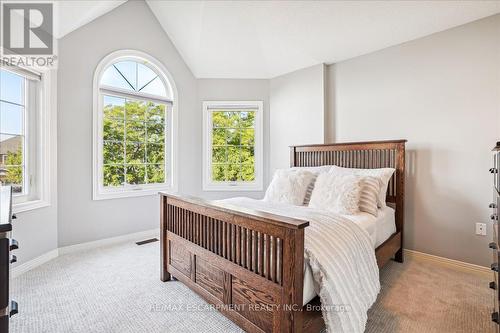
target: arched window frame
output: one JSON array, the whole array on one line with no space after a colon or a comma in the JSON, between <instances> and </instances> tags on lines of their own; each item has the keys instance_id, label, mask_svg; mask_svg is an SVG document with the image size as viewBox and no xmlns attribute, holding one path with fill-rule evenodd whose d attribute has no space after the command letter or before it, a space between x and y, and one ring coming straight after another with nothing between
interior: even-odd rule
<instances>
[{"instance_id":1,"label":"arched window frame","mask_svg":"<svg viewBox=\"0 0 500 333\"><path fill-rule=\"evenodd\" d=\"M161 62L146 53L135 50L120 50L111 53L102 59L95 70L93 84L93 199L98 200L141 196L154 195L161 191L177 192L177 188L178 170L177 166L178 124L178 95L174 80L169 72ZM165 170L167 182L160 184L129 185L118 187L103 187L103 94L100 83L102 76L107 68L111 65L117 62L127 60L145 62L157 73L172 97L171 106L167 113L166 120L168 127L166 142L167 155L165 159ZM139 94L145 97L150 97L154 102L155 98L146 94ZM122 91L129 95L137 95L128 91ZM114 89L116 92L120 89Z\"/></svg>"}]
</instances>

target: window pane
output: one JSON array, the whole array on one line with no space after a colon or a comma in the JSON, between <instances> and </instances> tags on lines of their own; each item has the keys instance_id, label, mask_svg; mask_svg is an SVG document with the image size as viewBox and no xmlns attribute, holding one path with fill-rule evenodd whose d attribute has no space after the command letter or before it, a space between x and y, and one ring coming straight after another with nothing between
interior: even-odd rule
<instances>
[{"instance_id":1,"label":"window pane","mask_svg":"<svg viewBox=\"0 0 500 333\"><path fill-rule=\"evenodd\" d=\"M103 122L103 136L104 140L123 141L124 139L124 122L125 121L112 118L105 118Z\"/></svg>"},{"instance_id":2,"label":"window pane","mask_svg":"<svg viewBox=\"0 0 500 333\"><path fill-rule=\"evenodd\" d=\"M0 135L0 166L5 165L15 166L23 164L23 156L22 152L23 146L23 137L21 136L4 135Z\"/></svg>"},{"instance_id":3,"label":"window pane","mask_svg":"<svg viewBox=\"0 0 500 333\"><path fill-rule=\"evenodd\" d=\"M7 134L15 134L19 135L23 134L23 121L24 107L11 104L3 102L0 102L0 132Z\"/></svg>"},{"instance_id":4,"label":"window pane","mask_svg":"<svg viewBox=\"0 0 500 333\"><path fill-rule=\"evenodd\" d=\"M144 163L145 161L145 144L143 143L128 143L127 141L126 146L126 163L129 164L137 164Z\"/></svg>"},{"instance_id":5,"label":"window pane","mask_svg":"<svg viewBox=\"0 0 500 333\"><path fill-rule=\"evenodd\" d=\"M255 126L255 112L253 111L244 111L240 112L240 121L239 123L240 127L247 128L254 128Z\"/></svg>"},{"instance_id":6,"label":"window pane","mask_svg":"<svg viewBox=\"0 0 500 333\"><path fill-rule=\"evenodd\" d=\"M138 91L139 91L143 90L146 86L150 84L152 80L153 80L158 76L152 69L145 65L140 63L138 63L137 71L138 85Z\"/></svg>"},{"instance_id":7,"label":"window pane","mask_svg":"<svg viewBox=\"0 0 500 333\"><path fill-rule=\"evenodd\" d=\"M133 90L129 84L126 81L120 74L113 65L111 65L105 70L101 79L100 84L112 87L128 90Z\"/></svg>"},{"instance_id":8,"label":"window pane","mask_svg":"<svg viewBox=\"0 0 500 333\"><path fill-rule=\"evenodd\" d=\"M129 121L127 118L126 129L126 141L129 142L145 142L146 140L146 125L144 122L134 121Z\"/></svg>"},{"instance_id":9,"label":"window pane","mask_svg":"<svg viewBox=\"0 0 500 333\"><path fill-rule=\"evenodd\" d=\"M227 157L227 161L230 163L235 164L239 164L240 162L240 148L238 147L233 147L229 146L227 152L228 152Z\"/></svg>"},{"instance_id":10,"label":"window pane","mask_svg":"<svg viewBox=\"0 0 500 333\"><path fill-rule=\"evenodd\" d=\"M167 97L167 95L165 87L163 83L159 77L158 77L144 87L141 91L142 92L156 96Z\"/></svg>"},{"instance_id":11,"label":"window pane","mask_svg":"<svg viewBox=\"0 0 500 333\"><path fill-rule=\"evenodd\" d=\"M219 110L211 112L212 120L212 149L211 153L212 171L212 181L255 181L255 154L254 150L255 140L255 123L256 111L248 110L242 110L232 111Z\"/></svg>"},{"instance_id":12,"label":"window pane","mask_svg":"<svg viewBox=\"0 0 500 333\"><path fill-rule=\"evenodd\" d=\"M217 128L213 130L212 134L212 144L213 146L220 145L224 145L226 144L225 133L225 129L223 129Z\"/></svg>"},{"instance_id":13,"label":"window pane","mask_svg":"<svg viewBox=\"0 0 500 333\"><path fill-rule=\"evenodd\" d=\"M212 167L212 180L215 181L224 181L226 180L225 175L225 165L217 164L213 164Z\"/></svg>"},{"instance_id":14,"label":"window pane","mask_svg":"<svg viewBox=\"0 0 500 333\"><path fill-rule=\"evenodd\" d=\"M125 80L132 86L133 90L137 90L137 63L134 61L122 61L114 64L115 68L119 71L120 75L124 76Z\"/></svg>"},{"instance_id":15,"label":"window pane","mask_svg":"<svg viewBox=\"0 0 500 333\"><path fill-rule=\"evenodd\" d=\"M149 103L148 108L148 121L153 122L160 123L164 123L165 119L165 106L166 105Z\"/></svg>"},{"instance_id":16,"label":"window pane","mask_svg":"<svg viewBox=\"0 0 500 333\"><path fill-rule=\"evenodd\" d=\"M226 143L229 145L240 145L241 139L241 130L237 129L226 129Z\"/></svg>"},{"instance_id":17,"label":"window pane","mask_svg":"<svg viewBox=\"0 0 500 333\"><path fill-rule=\"evenodd\" d=\"M105 141L103 145L103 163L106 164L120 164L124 163L124 147L123 142L115 142L113 141L109 142Z\"/></svg>"},{"instance_id":18,"label":"window pane","mask_svg":"<svg viewBox=\"0 0 500 333\"><path fill-rule=\"evenodd\" d=\"M151 163L158 164L164 163L164 155L165 149L164 144L147 144L147 163Z\"/></svg>"},{"instance_id":19,"label":"window pane","mask_svg":"<svg viewBox=\"0 0 500 333\"><path fill-rule=\"evenodd\" d=\"M216 111L212 113L212 119L213 127L230 127L231 122L230 121L230 112Z\"/></svg>"},{"instance_id":20,"label":"window pane","mask_svg":"<svg viewBox=\"0 0 500 333\"><path fill-rule=\"evenodd\" d=\"M241 169L239 164L230 164L227 166L226 173L226 177L227 181L237 181L241 179Z\"/></svg>"},{"instance_id":21,"label":"window pane","mask_svg":"<svg viewBox=\"0 0 500 333\"><path fill-rule=\"evenodd\" d=\"M103 99L104 110L104 117L107 118L116 118L123 119L124 117L124 110L125 100L126 99L117 97L104 95L104 101Z\"/></svg>"},{"instance_id":22,"label":"window pane","mask_svg":"<svg viewBox=\"0 0 500 333\"><path fill-rule=\"evenodd\" d=\"M16 195L23 192L23 166L18 166L16 167L0 167L0 181L2 185L8 185L12 186L13 191Z\"/></svg>"},{"instance_id":23,"label":"window pane","mask_svg":"<svg viewBox=\"0 0 500 333\"><path fill-rule=\"evenodd\" d=\"M255 175L254 164L243 164L242 166L242 170L241 174L243 182L244 181L254 181L255 179Z\"/></svg>"},{"instance_id":24,"label":"window pane","mask_svg":"<svg viewBox=\"0 0 500 333\"><path fill-rule=\"evenodd\" d=\"M117 166L113 166L105 165L104 168L104 186L122 186L124 183L124 167L123 165Z\"/></svg>"},{"instance_id":25,"label":"window pane","mask_svg":"<svg viewBox=\"0 0 500 333\"><path fill-rule=\"evenodd\" d=\"M151 122L146 124L147 128L147 141L150 143L163 143L165 140L165 129L164 124L163 122L157 123L155 122L151 123Z\"/></svg>"},{"instance_id":26,"label":"window pane","mask_svg":"<svg viewBox=\"0 0 500 333\"><path fill-rule=\"evenodd\" d=\"M254 129L243 129L245 130L241 130L241 145L244 145L251 146L255 145L255 134Z\"/></svg>"},{"instance_id":27,"label":"window pane","mask_svg":"<svg viewBox=\"0 0 500 333\"><path fill-rule=\"evenodd\" d=\"M223 163L227 162L226 153L226 147L214 147L212 150L212 162L215 163Z\"/></svg>"},{"instance_id":28,"label":"window pane","mask_svg":"<svg viewBox=\"0 0 500 333\"><path fill-rule=\"evenodd\" d=\"M6 101L17 104L24 105L24 91L25 79L18 75L4 70L0 70L0 99Z\"/></svg>"},{"instance_id":29,"label":"window pane","mask_svg":"<svg viewBox=\"0 0 500 333\"><path fill-rule=\"evenodd\" d=\"M163 183L165 182L165 178L164 165L162 164L159 164L155 165L148 165L147 168L147 179L148 183Z\"/></svg>"},{"instance_id":30,"label":"window pane","mask_svg":"<svg viewBox=\"0 0 500 333\"><path fill-rule=\"evenodd\" d=\"M144 165L130 165L126 166L126 182L129 184L144 184L146 183L145 174L146 170L146 166Z\"/></svg>"},{"instance_id":31,"label":"window pane","mask_svg":"<svg viewBox=\"0 0 500 333\"><path fill-rule=\"evenodd\" d=\"M126 115L127 121L132 120L141 121L145 121L146 119L146 114L148 107L147 103L142 101L133 101L127 100L126 105L125 103Z\"/></svg>"},{"instance_id":32,"label":"window pane","mask_svg":"<svg viewBox=\"0 0 500 333\"><path fill-rule=\"evenodd\" d=\"M241 163L254 163L254 147L242 147L241 150Z\"/></svg>"}]
</instances>

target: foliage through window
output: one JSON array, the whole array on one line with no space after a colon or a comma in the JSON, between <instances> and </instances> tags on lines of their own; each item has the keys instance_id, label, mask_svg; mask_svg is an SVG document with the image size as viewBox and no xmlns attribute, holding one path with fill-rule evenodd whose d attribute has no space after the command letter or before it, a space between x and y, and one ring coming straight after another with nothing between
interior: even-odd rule
<instances>
[{"instance_id":1,"label":"foliage through window","mask_svg":"<svg viewBox=\"0 0 500 333\"><path fill-rule=\"evenodd\" d=\"M144 189L171 185L171 166L169 146L171 142L171 128L172 97L171 88L167 80L154 65L142 59L132 58L113 62L105 68L100 78L99 85L100 113L99 118L99 187L102 192Z\"/></svg>"},{"instance_id":2,"label":"foliage through window","mask_svg":"<svg viewBox=\"0 0 500 333\"><path fill-rule=\"evenodd\" d=\"M261 150L261 130L260 115L262 107L259 103L247 105L235 102L231 104L219 102L204 102L205 122L205 165L206 169L204 183L205 189L225 187L229 186L243 188L255 188L260 186L261 179L260 168L261 158L260 154Z\"/></svg>"},{"instance_id":3,"label":"foliage through window","mask_svg":"<svg viewBox=\"0 0 500 333\"><path fill-rule=\"evenodd\" d=\"M26 134L26 128L25 123L27 104L26 106L27 84L25 78L17 74L2 69L0 72L0 183L3 185L11 185L13 189L14 194L24 194L28 191L25 185L26 175L26 170L24 150Z\"/></svg>"}]
</instances>

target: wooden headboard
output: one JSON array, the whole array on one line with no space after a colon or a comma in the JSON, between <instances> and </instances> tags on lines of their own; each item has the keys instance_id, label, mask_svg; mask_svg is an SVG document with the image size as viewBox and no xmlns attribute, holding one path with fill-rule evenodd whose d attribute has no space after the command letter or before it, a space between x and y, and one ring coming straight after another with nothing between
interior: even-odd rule
<instances>
[{"instance_id":1,"label":"wooden headboard","mask_svg":"<svg viewBox=\"0 0 500 333\"><path fill-rule=\"evenodd\" d=\"M342 167L371 169L389 167L397 169L389 183L386 200L396 211L396 225L397 231L403 231L404 219L404 198L405 176L405 144L407 140L390 140L386 141L358 142L327 144L303 145L290 147L290 167L311 167L327 165L336 165Z\"/></svg>"}]
</instances>

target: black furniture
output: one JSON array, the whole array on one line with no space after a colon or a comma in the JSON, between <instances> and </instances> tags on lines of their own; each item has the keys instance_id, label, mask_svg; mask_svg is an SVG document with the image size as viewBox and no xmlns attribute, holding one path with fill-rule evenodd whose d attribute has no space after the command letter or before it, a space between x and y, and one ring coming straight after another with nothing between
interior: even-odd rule
<instances>
[{"instance_id":1,"label":"black furniture","mask_svg":"<svg viewBox=\"0 0 500 333\"><path fill-rule=\"evenodd\" d=\"M18 248L18 242L10 237L12 229L12 219L16 217L12 215L12 191L10 186L0 186L0 333L7 333L9 329L9 319L12 315L16 314L18 310L17 303L9 298L9 274L10 264L14 263L17 259L15 255L11 254L12 251Z\"/></svg>"}]
</instances>

